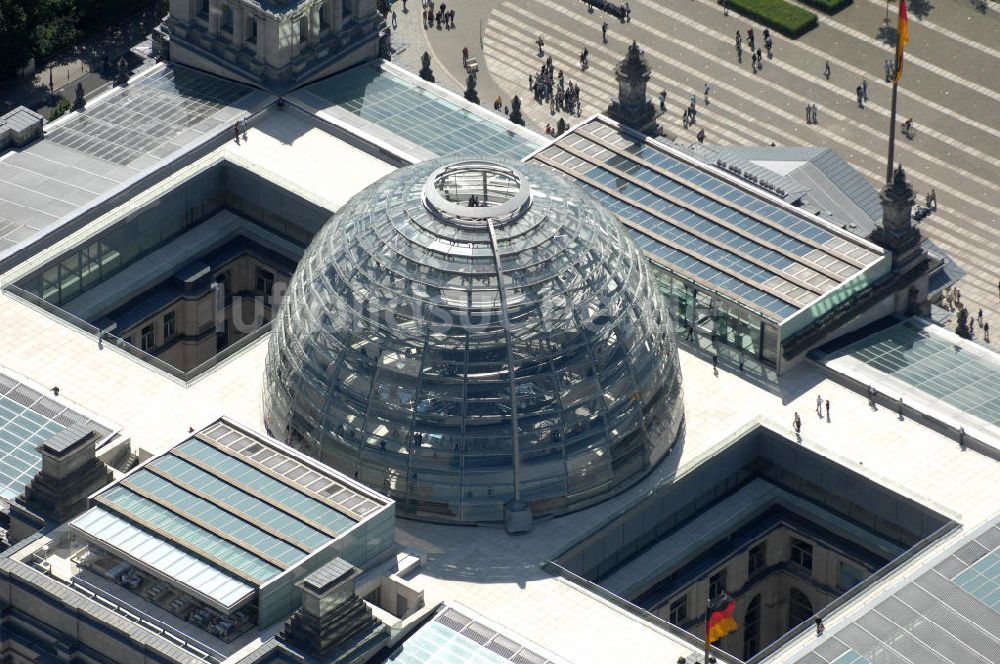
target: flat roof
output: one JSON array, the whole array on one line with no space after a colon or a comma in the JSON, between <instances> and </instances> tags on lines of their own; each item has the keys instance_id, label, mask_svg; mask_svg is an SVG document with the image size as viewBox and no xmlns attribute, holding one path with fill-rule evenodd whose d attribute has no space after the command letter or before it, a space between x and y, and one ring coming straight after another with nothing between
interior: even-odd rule
<instances>
[{"instance_id":1,"label":"flat roof","mask_svg":"<svg viewBox=\"0 0 1000 664\"><path fill-rule=\"evenodd\" d=\"M314 109L344 120L420 159L456 155L486 155L520 160L546 141L543 137L509 122L504 115L493 114L466 100L388 63L374 62L361 65L307 86L289 96Z\"/></svg>"},{"instance_id":2,"label":"flat roof","mask_svg":"<svg viewBox=\"0 0 1000 664\"><path fill-rule=\"evenodd\" d=\"M0 498L11 500L21 494L26 486L40 470L42 462L39 446L67 429L78 425L96 433L102 439L111 435L113 427L97 422L90 416L67 405L61 400L45 395L0 367Z\"/></svg>"},{"instance_id":3,"label":"flat roof","mask_svg":"<svg viewBox=\"0 0 1000 664\"><path fill-rule=\"evenodd\" d=\"M359 487L332 469L302 458L278 442L251 433L221 419L161 455L156 456L91 498L92 508L70 524L82 534L147 567L172 582L190 588L229 609L245 599L245 588L254 590L295 565L389 502ZM214 570L213 584L192 582L207 576L207 569ZM159 558L177 559L173 567L157 563Z\"/></svg>"},{"instance_id":4,"label":"flat roof","mask_svg":"<svg viewBox=\"0 0 1000 664\"><path fill-rule=\"evenodd\" d=\"M632 238L654 262L722 292L772 320L783 320L839 287L844 282L883 258L883 251L860 238L798 212L727 176L678 150L618 127L612 120L599 115L573 129L529 158L571 177L619 217Z\"/></svg>"},{"instance_id":5,"label":"flat roof","mask_svg":"<svg viewBox=\"0 0 1000 664\"><path fill-rule=\"evenodd\" d=\"M207 139L270 99L268 94L178 65L161 64L97 99L91 100L83 111L73 113L46 129L43 139L0 156L0 258L10 254L18 244L39 237L43 232L131 180L153 171L175 153Z\"/></svg>"}]
</instances>

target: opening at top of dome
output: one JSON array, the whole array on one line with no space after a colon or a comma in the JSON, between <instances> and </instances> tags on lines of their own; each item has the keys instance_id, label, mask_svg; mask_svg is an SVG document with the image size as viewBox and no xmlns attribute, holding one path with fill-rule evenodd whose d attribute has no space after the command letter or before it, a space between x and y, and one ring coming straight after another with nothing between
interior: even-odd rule
<instances>
[{"instance_id":1,"label":"opening at top of dome","mask_svg":"<svg viewBox=\"0 0 1000 664\"><path fill-rule=\"evenodd\" d=\"M530 187L524 175L513 167L485 161L463 161L439 168L431 174L424 188L424 196L429 209L445 220L462 225L468 224L481 225L488 221L502 223L520 216L530 205Z\"/></svg>"}]
</instances>

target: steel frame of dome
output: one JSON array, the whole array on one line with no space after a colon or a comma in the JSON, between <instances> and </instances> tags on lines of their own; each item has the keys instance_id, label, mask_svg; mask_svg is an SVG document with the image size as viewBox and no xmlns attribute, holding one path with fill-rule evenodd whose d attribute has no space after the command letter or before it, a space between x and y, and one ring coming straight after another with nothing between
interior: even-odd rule
<instances>
[{"instance_id":1,"label":"steel frame of dome","mask_svg":"<svg viewBox=\"0 0 1000 664\"><path fill-rule=\"evenodd\" d=\"M459 160L448 158L404 168L359 193L320 230L301 260L276 317L267 355L264 394L265 422L270 434L394 497L400 516L447 522L474 523L510 520L510 509L527 510L528 517L573 511L609 497L638 481L672 448L683 423L680 376L672 324L642 256L614 218L573 183L539 166L491 159Z\"/></svg>"}]
</instances>

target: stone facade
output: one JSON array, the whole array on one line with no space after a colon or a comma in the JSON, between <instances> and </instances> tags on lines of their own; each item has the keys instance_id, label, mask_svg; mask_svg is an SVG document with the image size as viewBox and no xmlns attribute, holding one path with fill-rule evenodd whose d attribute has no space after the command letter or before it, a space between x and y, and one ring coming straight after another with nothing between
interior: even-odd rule
<instances>
[{"instance_id":1,"label":"stone facade","mask_svg":"<svg viewBox=\"0 0 1000 664\"><path fill-rule=\"evenodd\" d=\"M375 0L170 0L170 13L159 29L169 40L169 57L173 61L230 79L281 92L324 77L378 56L380 34L384 26L384 18L376 11Z\"/></svg>"}]
</instances>

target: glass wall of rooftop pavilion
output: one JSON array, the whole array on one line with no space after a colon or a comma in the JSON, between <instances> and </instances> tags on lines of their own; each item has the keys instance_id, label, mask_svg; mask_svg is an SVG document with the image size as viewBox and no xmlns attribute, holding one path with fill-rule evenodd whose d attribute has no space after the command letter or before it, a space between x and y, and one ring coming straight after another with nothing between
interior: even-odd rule
<instances>
[{"instance_id":1,"label":"glass wall of rooftop pavilion","mask_svg":"<svg viewBox=\"0 0 1000 664\"><path fill-rule=\"evenodd\" d=\"M759 364L765 373L770 374L777 370L780 321L767 318L719 292L711 290L651 259L652 272L662 293L667 297L671 314L676 324L678 342L718 354L744 366L747 362Z\"/></svg>"}]
</instances>

